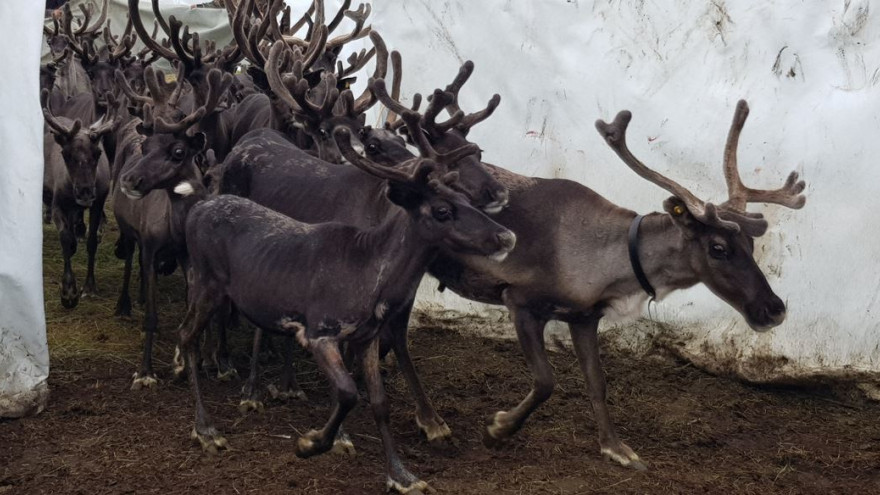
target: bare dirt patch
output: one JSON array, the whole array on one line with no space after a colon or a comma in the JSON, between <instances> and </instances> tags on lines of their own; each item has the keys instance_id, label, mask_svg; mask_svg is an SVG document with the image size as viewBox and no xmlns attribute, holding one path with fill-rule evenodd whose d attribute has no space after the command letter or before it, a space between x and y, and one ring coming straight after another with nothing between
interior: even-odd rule
<instances>
[{"instance_id":1,"label":"bare dirt patch","mask_svg":"<svg viewBox=\"0 0 880 495\"><path fill-rule=\"evenodd\" d=\"M708 374L663 355L636 356L618 351L604 355L611 410L623 439L651 465L648 472L629 471L601 458L585 383L573 354L563 351L550 355L557 377L556 393L515 439L499 450L485 449L480 440L484 419L498 409L509 409L527 393L531 379L516 342L473 337L441 321L419 318L412 333L413 356L436 407L455 433L453 443L434 447L421 438L412 416L413 405L402 377L393 365L387 365L387 387L392 408L392 428L407 466L442 493L733 493L880 493L880 407L847 386L812 388L755 387ZM87 298L74 311L61 310L56 291L60 270L54 230L46 229L46 291L50 342L52 346L51 404L39 417L0 422L0 494L61 493L106 494L137 493L305 493L338 494L378 493L384 490L383 458L369 407L357 407L345 424L359 450L355 458L326 455L304 461L295 457L292 449L298 433L322 424L330 408L325 382L305 355L297 362L298 376L310 402L271 403L263 414L240 415L237 410L241 382L206 381L206 403L233 448L210 458L188 439L195 409L187 384L168 381L174 331L183 313L180 275L161 280L163 298L157 367L163 379L157 390L129 391L140 350L140 315L124 321L111 316L122 265L111 257L114 232L106 232L98 281L105 297ZM251 336L242 331L233 341L235 362L245 374ZM267 381L277 381L277 357L267 360Z\"/></svg>"}]
</instances>

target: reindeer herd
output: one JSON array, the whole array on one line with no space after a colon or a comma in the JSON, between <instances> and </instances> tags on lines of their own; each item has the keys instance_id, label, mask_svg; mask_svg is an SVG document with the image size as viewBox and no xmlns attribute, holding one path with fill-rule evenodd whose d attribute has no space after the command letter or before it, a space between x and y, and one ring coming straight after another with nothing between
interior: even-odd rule
<instances>
[{"instance_id":1,"label":"reindeer herd","mask_svg":"<svg viewBox=\"0 0 880 495\"><path fill-rule=\"evenodd\" d=\"M75 308L82 293L95 292L95 258L107 199L119 229L115 252L126 266L115 314L131 315L129 287L136 253L144 315L144 358L134 377L132 389L157 386L151 358L157 323L157 273L185 272L188 308L180 326L174 373L188 375L197 404L193 438L211 453L228 445L213 424L200 396L200 362L213 361L221 378L235 375L226 347L226 328L241 315L255 327L250 373L243 390L241 410L260 409L258 358L264 331L285 337L281 396L303 396L294 378L291 348L297 344L307 349L332 386L332 412L326 424L299 437L295 453L303 458L352 445L341 426L358 399L358 385L348 370L358 364L385 451L388 488L401 493L420 493L430 488L405 468L394 445L379 364L382 356L392 350L416 402L416 422L429 441L442 441L453 434L426 395L407 348L407 329L418 284L426 272L463 298L507 307L535 382L521 403L488 418L483 439L488 446L510 438L553 392L554 380L542 336L548 320L568 322L597 423L601 453L625 466L645 469L638 455L617 436L607 406L597 338L598 323L606 314L638 311L646 300L701 283L738 311L753 329L764 332L785 320L785 305L770 287L753 256L754 242L769 226L760 214L745 211L749 201L802 208L804 184L793 172L778 190L756 190L742 185L735 152L749 106L739 101L722 158L729 199L719 204L703 201L678 183L648 168L628 150L625 137L632 114L621 111L612 123L596 122L599 133L630 169L670 193L661 213L640 214L616 205L574 181L523 176L481 160L481 148L467 139L471 128L489 118L501 100L496 94L484 108L471 113L459 108L458 97L475 66L467 61L447 87L434 90L421 112L421 95L413 95L410 108L400 102L402 59L368 23L369 4L350 11L349 0L331 17L325 15L323 0L315 0L297 21L281 0L226 1L234 42L220 48L172 17L166 20L153 0L156 21L151 33L141 19L138 0L128 0L129 20L122 33L112 33L105 0L100 8L82 6L78 15L66 6L61 19L45 32L53 61L41 68L42 102L46 125L44 190L45 220L57 226L65 262L60 295L64 308ZM86 279L80 289L70 263L80 237L85 237L88 258ZM367 126L365 112L379 102L390 112L382 128ZM349 42L365 37L373 47L341 58ZM349 87L356 77L368 77L367 89L356 96ZM175 78L152 66L161 58L173 64ZM217 343L200 347L201 335L210 334ZM334 35L347 22L351 30ZM372 60L372 74L361 73Z\"/></svg>"}]
</instances>

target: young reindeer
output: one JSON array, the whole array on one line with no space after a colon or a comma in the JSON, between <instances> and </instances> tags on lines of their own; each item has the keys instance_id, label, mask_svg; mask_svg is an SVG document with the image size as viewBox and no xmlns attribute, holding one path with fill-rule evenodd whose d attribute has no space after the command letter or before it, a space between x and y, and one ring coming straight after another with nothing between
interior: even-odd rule
<instances>
[{"instance_id":1,"label":"young reindeer","mask_svg":"<svg viewBox=\"0 0 880 495\"><path fill-rule=\"evenodd\" d=\"M362 364L370 400L385 452L389 488L402 493L418 493L428 486L404 468L395 450L388 423L388 408L379 371L377 332L390 307L401 304L415 288L438 249L502 259L514 248L515 236L470 205L466 198L445 185L457 179L453 173L440 180L430 178L436 165L430 160L416 157L400 167L384 167L360 156L350 145L351 133L342 127L334 132L341 151L350 162L368 173L388 181L387 197L402 208L371 229L335 223L304 224L244 198L225 195L199 203L191 210L186 222L186 238L190 256L188 311L180 330L180 346L185 350L196 401L196 420L193 434L207 451L225 447L226 441L215 428L202 403L196 366L197 338L217 310L230 302L256 325L265 330L293 336L310 351L332 385L334 397L332 414L323 429L309 431L297 441L296 454L305 458L328 451L344 418L358 400L357 387L344 366L338 345L346 341ZM473 144L435 158L450 163L479 150ZM408 122L418 122L418 114L409 114Z\"/></svg>"},{"instance_id":2,"label":"young reindeer","mask_svg":"<svg viewBox=\"0 0 880 495\"><path fill-rule=\"evenodd\" d=\"M720 205L704 202L677 183L647 168L626 148L625 133L632 114L622 111L610 125L598 120L596 128L622 160L640 176L674 194L664 202L664 212L642 216L615 205L588 188L568 180L524 177L496 167L495 176L511 188L511 204L495 218L518 235L518 247L504 263L488 263L477 257L441 254L431 265L429 272L458 294L476 301L507 306L534 380L533 388L523 401L510 411L499 411L489 418L484 440L490 446L515 434L534 410L551 396L554 386L553 373L544 348L543 331L549 319L568 322L574 347L589 386L589 395L598 425L600 452L623 465L644 470L645 464L616 434L606 403L605 382L600 363L597 331L600 319L610 313L630 313L647 300L702 283L743 315L754 331L765 331L783 322L786 304L773 292L753 257L753 239L763 234L768 225L761 215L744 211L748 202L774 203L793 208L803 207L805 185L793 171L783 187L774 191L753 190L742 185L737 168L736 146L749 109L745 101L739 101L725 149L723 166L730 198Z\"/></svg>"},{"instance_id":3,"label":"young reindeer","mask_svg":"<svg viewBox=\"0 0 880 495\"><path fill-rule=\"evenodd\" d=\"M44 115L48 131L53 137L44 139L44 166L43 200L59 233L64 260L64 270L61 289L61 302L64 307L70 309L78 304L80 296L70 262L77 249L76 228L81 225L84 211L89 209L89 226L87 242L87 276L82 290L93 294L96 290L94 270L96 253L99 240L98 233L103 216L103 208L109 189L109 165L101 146L101 138L113 128L114 121L101 119L87 127L83 127L82 120L61 116L69 112L62 108L57 116L48 108L49 91L44 89L41 94Z\"/></svg>"},{"instance_id":4,"label":"young reindeer","mask_svg":"<svg viewBox=\"0 0 880 495\"><path fill-rule=\"evenodd\" d=\"M153 187L139 175L128 171L138 164L143 164L141 168L158 167L166 161L183 162L193 157L190 151L195 145L191 140L201 140L201 147L207 146L205 134L197 133L190 138L185 135L189 128L197 125L203 116L216 112L232 82L232 76L213 68L206 76L207 98L204 104L190 113L183 113L177 106L185 82L180 78L175 85L165 85L163 72L148 68L146 75L151 97L139 96L126 83L119 72L117 78L125 93L144 106L144 119L143 123L129 122L122 131L126 135L119 138L122 150L115 163L115 173L119 174L114 187L114 211L120 231L120 240L117 246L117 255L125 259L123 287L117 306L117 314L129 314L131 306L128 290L135 244L140 251L145 306L143 328L145 334L143 361L133 380L132 389L155 386L156 380L152 365L152 345L154 334L158 326L157 289L156 285L157 263L163 253L169 253L182 261L186 252L182 225L175 229L175 213L171 192ZM221 367L221 374L230 368L224 361Z\"/></svg>"}]
</instances>

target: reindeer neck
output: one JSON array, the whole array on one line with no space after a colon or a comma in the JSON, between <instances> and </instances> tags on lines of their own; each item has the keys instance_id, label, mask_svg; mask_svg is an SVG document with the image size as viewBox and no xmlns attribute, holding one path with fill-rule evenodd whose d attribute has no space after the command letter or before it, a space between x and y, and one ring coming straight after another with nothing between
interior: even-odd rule
<instances>
[{"instance_id":1,"label":"reindeer neck","mask_svg":"<svg viewBox=\"0 0 880 495\"><path fill-rule=\"evenodd\" d=\"M664 213L652 213L645 216L639 228L638 257L647 279L657 292L657 297L661 298L673 291L689 287L699 283L696 274L689 262L685 241L679 228L675 226L670 216ZM644 290L639 283L632 268L627 264L627 274L621 284L623 291L628 294L644 293Z\"/></svg>"},{"instance_id":2,"label":"reindeer neck","mask_svg":"<svg viewBox=\"0 0 880 495\"><path fill-rule=\"evenodd\" d=\"M360 230L355 236L354 243L356 247L368 259L372 269L379 273L379 278L376 282L376 287L383 287L381 297L386 300L395 300L406 297L415 289L427 269L428 264L438 251L437 248L427 243L418 236L415 229L416 223L406 211L401 209L386 217L382 223L372 228Z\"/></svg>"},{"instance_id":3,"label":"reindeer neck","mask_svg":"<svg viewBox=\"0 0 880 495\"><path fill-rule=\"evenodd\" d=\"M209 197L209 193L203 184L201 175L197 171L195 177L186 181L192 189L192 193L182 194L174 189L180 186L179 185L166 189L171 205L171 231L172 239L177 243L185 245L185 228L186 220L190 211L195 205Z\"/></svg>"}]
</instances>

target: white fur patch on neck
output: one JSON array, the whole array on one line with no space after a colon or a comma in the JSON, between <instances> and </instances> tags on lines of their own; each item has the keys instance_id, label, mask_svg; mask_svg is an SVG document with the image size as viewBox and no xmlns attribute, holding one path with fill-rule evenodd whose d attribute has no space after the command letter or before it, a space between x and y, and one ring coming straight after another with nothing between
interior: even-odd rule
<instances>
[{"instance_id":1,"label":"white fur patch on neck","mask_svg":"<svg viewBox=\"0 0 880 495\"><path fill-rule=\"evenodd\" d=\"M174 187L173 192L182 196L186 196L191 195L195 192L194 188L189 181L183 181Z\"/></svg>"}]
</instances>

